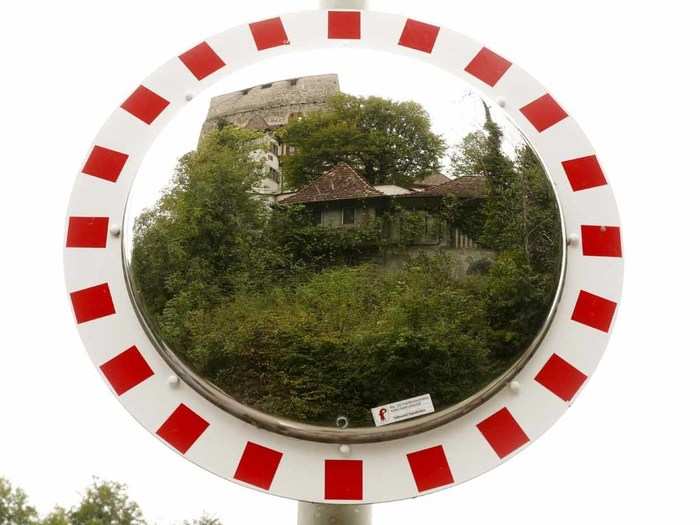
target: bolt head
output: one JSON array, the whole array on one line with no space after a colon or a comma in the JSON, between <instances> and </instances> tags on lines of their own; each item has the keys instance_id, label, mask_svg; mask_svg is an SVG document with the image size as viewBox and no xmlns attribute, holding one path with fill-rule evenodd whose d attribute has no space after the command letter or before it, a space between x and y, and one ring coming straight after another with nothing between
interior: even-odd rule
<instances>
[{"instance_id":1,"label":"bolt head","mask_svg":"<svg viewBox=\"0 0 700 525\"><path fill-rule=\"evenodd\" d=\"M120 226L115 224L110 227L110 234L114 237L119 237L121 234L121 228Z\"/></svg>"},{"instance_id":2,"label":"bolt head","mask_svg":"<svg viewBox=\"0 0 700 525\"><path fill-rule=\"evenodd\" d=\"M514 380L509 383L509 387L512 392L515 393L519 393L521 386L519 382Z\"/></svg>"}]
</instances>

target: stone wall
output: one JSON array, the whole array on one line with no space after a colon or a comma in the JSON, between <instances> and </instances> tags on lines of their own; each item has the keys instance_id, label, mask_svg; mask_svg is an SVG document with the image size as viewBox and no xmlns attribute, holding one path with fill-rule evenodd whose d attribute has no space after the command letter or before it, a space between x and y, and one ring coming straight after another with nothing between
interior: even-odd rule
<instances>
[{"instance_id":1,"label":"stone wall","mask_svg":"<svg viewBox=\"0 0 700 525\"><path fill-rule=\"evenodd\" d=\"M250 126L260 129L262 120L271 129L286 125L290 117L326 109L328 98L340 92L338 75L330 74L278 81L211 98L209 111L202 130L203 134L213 128L222 120L242 128Z\"/></svg>"}]
</instances>

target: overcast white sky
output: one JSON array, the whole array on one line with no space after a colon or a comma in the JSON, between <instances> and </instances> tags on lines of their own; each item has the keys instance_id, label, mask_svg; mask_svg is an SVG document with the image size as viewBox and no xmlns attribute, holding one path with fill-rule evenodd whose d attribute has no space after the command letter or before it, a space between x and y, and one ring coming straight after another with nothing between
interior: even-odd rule
<instances>
[{"instance_id":1,"label":"overcast white sky","mask_svg":"<svg viewBox=\"0 0 700 525\"><path fill-rule=\"evenodd\" d=\"M609 349L600 367L572 409L546 435L504 465L466 485L423 498L376 507L375 523L531 523L546 524L635 523L697 523L698 376L697 311L698 284L697 203L700 186L696 159L698 108L693 98L700 90L695 52L699 44L693 3L679 0L622 2L599 0L575 3L549 0L460 2L441 0L373 0L374 9L397 12L470 34L526 69L551 89L592 139L620 204L625 244L626 289ZM2 335L0 353L0 475L25 488L43 513L57 503L71 505L93 475L126 482L150 520L164 525L208 511L221 517L225 523L294 523L295 503L261 494L219 479L182 459L141 428L118 403L91 364L78 337L63 281L61 257L67 200L85 152L102 123L142 79L166 59L209 36L231 26L317 5L316 0L259 0L255 2L124 0L117 2L27 0L7 3L0 18L2 181L0 208L2 239L0 313ZM346 91L385 94L355 70L351 76L338 67L308 63L308 72L339 72ZM234 87L305 73L296 69L288 74L258 74ZM460 95L459 91L435 92L435 104L448 105ZM186 151L189 138L183 135L169 152ZM189 133L196 133L203 114L192 113ZM168 174L168 163L154 169L153 178ZM415 96L389 89L390 97Z\"/></svg>"}]
</instances>

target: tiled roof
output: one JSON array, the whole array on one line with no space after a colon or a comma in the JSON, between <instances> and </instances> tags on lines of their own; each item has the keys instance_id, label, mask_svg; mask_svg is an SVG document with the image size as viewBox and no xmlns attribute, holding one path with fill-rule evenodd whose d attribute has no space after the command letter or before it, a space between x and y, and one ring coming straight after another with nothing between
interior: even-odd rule
<instances>
[{"instance_id":1,"label":"tiled roof","mask_svg":"<svg viewBox=\"0 0 700 525\"><path fill-rule=\"evenodd\" d=\"M482 176L464 176L445 183L430 187L423 191L413 193L403 196L404 198L425 197L439 197L451 195L462 198L476 198L485 197L487 193L486 178Z\"/></svg>"},{"instance_id":2,"label":"tiled roof","mask_svg":"<svg viewBox=\"0 0 700 525\"><path fill-rule=\"evenodd\" d=\"M383 185L377 185L373 188L385 195L390 196L404 195L407 194L412 193L412 190L397 185L389 184Z\"/></svg>"},{"instance_id":3,"label":"tiled roof","mask_svg":"<svg viewBox=\"0 0 700 525\"><path fill-rule=\"evenodd\" d=\"M295 204L369 198L385 196L384 194L376 190L362 177L347 164L342 163L334 167L312 182L303 187L295 194L285 199L283 204Z\"/></svg>"},{"instance_id":4,"label":"tiled roof","mask_svg":"<svg viewBox=\"0 0 700 525\"><path fill-rule=\"evenodd\" d=\"M415 186L424 187L436 186L451 181L448 177L440 173L434 173L428 176L421 180L414 183Z\"/></svg>"}]
</instances>

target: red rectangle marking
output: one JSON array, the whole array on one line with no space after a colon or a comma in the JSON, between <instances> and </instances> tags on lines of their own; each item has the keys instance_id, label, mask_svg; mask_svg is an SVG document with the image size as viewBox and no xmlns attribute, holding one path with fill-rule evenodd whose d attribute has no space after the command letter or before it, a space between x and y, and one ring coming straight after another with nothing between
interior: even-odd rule
<instances>
[{"instance_id":1,"label":"red rectangle marking","mask_svg":"<svg viewBox=\"0 0 700 525\"><path fill-rule=\"evenodd\" d=\"M572 320L604 332L608 333L616 310L617 303L591 293L581 290L572 315Z\"/></svg>"},{"instance_id":2,"label":"red rectangle marking","mask_svg":"<svg viewBox=\"0 0 700 525\"><path fill-rule=\"evenodd\" d=\"M440 30L439 27L414 20L408 18L399 41L399 45L421 51L427 53L432 53L436 41Z\"/></svg>"},{"instance_id":3,"label":"red rectangle marking","mask_svg":"<svg viewBox=\"0 0 700 525\"><path fill-rule=\"evenodd\" d=\"M534 379L564 401L571 401L588 377L555 353L553 354Z\"/></svg>"},{"instance_id":4,"label":"red rectangle marking","mask_svg":"<svg viewBox=\"0 0 700 525\"><path fill-rule=\"evenodd\" d=\"M608 184L596 156L592 155L561 162L573 191L579 191Z\"/></svg>"},{"instance_id":5,"label":"red rectangle marking","mask_svg":"<svg viewBox=\"0 0 700 525\"><path fill-rule=\"evenodd\" d=\"M91 152L82 170L82 173L112 182L116 182L123 169L125 164L128 159L128 155L120 152L96 145Z\"/></svg>"},{"instance_id":6,"label":"red rectangle marking","mask_svg":"<svg viewBox=\"0 0 700 525\"><path fill-rule=\"evenodd\" d=\"M507 408L503 408L477 425L477 427L492 448L501 459L507 456L529 442L528 437Z\"/></svg>"},{"instance_id":7,"label":"red rectangle marking","mask_svg":"<svg viewBox=\"0 0 700 525\"><path fill-rule=\"evenodd\" d=\"M185 454L209 426L209 423L185 405L181 404L168 418L155 433L181 453Z\"/></svg>"},{"instance_id":8,"label":"red rectangle marking","mask_svg":"<svg viewBox=\"0 0 700 525\"><path fill-rule=\"evenodd\" d=\"M138 385L147 379L154 375L154 373L136 346L133 346L100 366L102 372L115 391L117 395L121 395Z\"/></svg>"},{"instance_id":9,"label":"red rectangle marking","mask_svg":"<svg viewBox=\"0 0 700 525\"><path fill-rule=\"evenodd\" d=\"M361 12L357 11L328 11L328 39L361 39Z\"/></svg>"},{"instance_id":10,"label":"red rectangle marking","mask_svg":"<svg viewBox=\"0 0 700 525\"><path fill-rule=\"evenodd\" d=\"M284 45L288 45L289 41L283 24L281 18L279 17L252 23L249 26L257 48L260 51Z\"/></svg>"},{"instance_id":11,"label":"red rectangle marking","mask_svg":"<svg viewBox=\"0 0 700 525\"><path fill-rule=\"evenodd\" d=\"M141 85L122 103L121 108L128 112L137 118L149 125L162 113L169 104L169 101L147 88Z\"/></svg>"},{"instance_id":12,"label":"red rectangle marking","mask_svg":"<svg viewBox=\"0 0 700 525\"><path fill-rule=\"evenodd\" d=\"M493 88L511 66L511 62L498 55L484 46L466 67L465 71L479 79Z\"/></svg>"},{"instance_id":13,"label":"red rectangle marking","mask_svg":"<svg viewBox=\"0 0 700 525\"><path fill-rule=\"evenodd\" d=\"M454 483L454 480L443 447L440 445L434 447L407 454L409 465L419 492L422 492Z\"/></svg>"},{"instance_id":14,"label":"red rectangle marking","mask_svg":"<svg viewBox=\"0 0 700 525\"><path fill-rule=\"evenodd\" d=\"M73 292L70 295L77 323L81 324L104 317L115 314L115 309L108 284L104 283L99 285Z\"/></svg>"},{"instance_id":15,"label":"red rectangle marking","mask_svg":"<svg viewBox=\"0 0 700 525\"><path fill-rule=\"evenodd\" d=\"M179 56L180 59L183 63L198 80L202 80L225 66L224 62L220 57L210 46L207 42L202 42Z\"/></svg>"},{"instance_id":16,"label":"red rectangle marking","mask_svg":"<svg viewBox=\"0 0 700 525\"><path fill-rule=\"evenodd\" d=\"M327 500L353 500L355 501L363 499L363 462L360 460L325 460L325 493L324 498Z\"/></svg>"},{"instance_id":17,"label":"red rectangle marking","mask_svg":"<svg viewBox=\"0 0 700 525\"><path fill-rule=\"evenodd\" d=\"M582 252L584 256L622 257L621 238L620 228L616 226L586 225L581 225Z\"/></svg>"},{"instance_id":18,"label":"red rectangle marking","mask_svg":"<svg viewBox=\"0 0 700 525\"><path fill-rule=\"evenodd\" d=\"M273 481L283 455L282 453L277 451L252 442L248 442L244 450L233 478L265 490L269 490Z\"/></svg>"},{"instance_id":19,"label":"red rectangle marking","mask_svg":"<svg viewBox=\"0 0 700 525\"><path fill-rule=\"evenodd\" d=\"M69 221L67 234L66 247L71 248L106 248L107 240L109 217L70 217Z\"/></svg>"},{"instance_id":20,"label":"red rectangle marking","mask_svg":"<svg viewBox=\"0 0 700 525\"><path fill-rule=\"evenodd\" d=\"M521 108L521 112L539 132L543 132L566 118L568 115L558 104L551 95L547 94Z\"/></svg>"}]
</instances>

